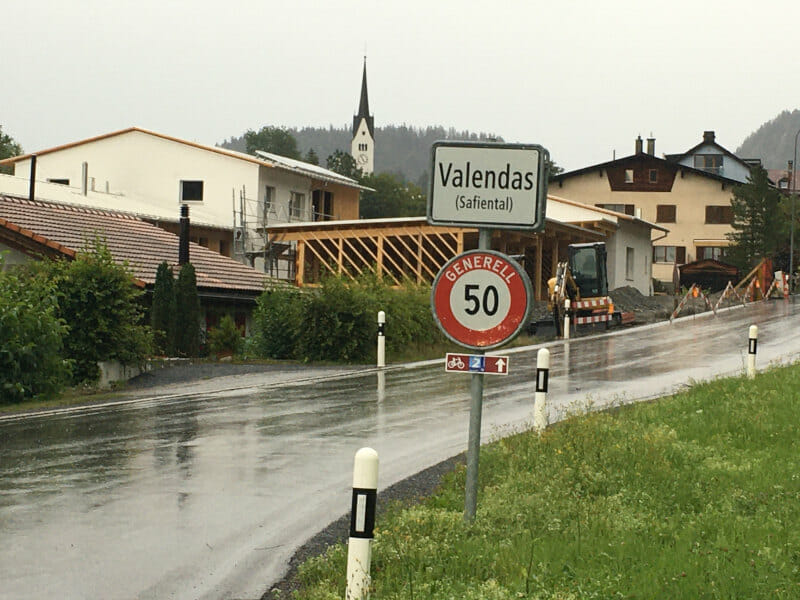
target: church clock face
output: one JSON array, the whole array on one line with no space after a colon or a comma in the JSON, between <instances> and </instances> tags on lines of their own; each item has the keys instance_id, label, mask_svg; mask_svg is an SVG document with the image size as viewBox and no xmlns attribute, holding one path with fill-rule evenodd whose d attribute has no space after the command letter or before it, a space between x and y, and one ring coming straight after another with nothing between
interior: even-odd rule
<instances>
[{"instance_id":1,"label":"church clock face","mask_svg":"<svg viewBox=\"0 0 800 600\"><path fill-rule=\"evenodd\" d=\"M357 159L358 163L362 164L362 165L367 163L368 162L368 158L366 154L362 153L358 154Z\"/></svg>"}]
</instances>

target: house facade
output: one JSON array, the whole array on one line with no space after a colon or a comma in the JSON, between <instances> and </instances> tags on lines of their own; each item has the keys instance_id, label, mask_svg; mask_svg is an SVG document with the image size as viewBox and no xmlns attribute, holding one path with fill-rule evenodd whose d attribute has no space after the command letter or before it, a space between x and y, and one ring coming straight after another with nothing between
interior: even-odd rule
<instances>
[{"instance_id":1,"label":"house facade","mask_svg":"<svg viewBox=\"0 0 800 600\"><path fill-rule=\"evenodd\" d=\"M216 250L266 271L269 241L264 234L265 226L272 223L357 218L360 187L355 181L323 168L266 153L253 156L221 148L206 146L135 127L5 160L0 163L14 166L14 178L30 180L32 172L36 181L60 184L80 191L106 193L108 202L103 208L114 210L130 210L126 203L128 197L146 198L149 202L176 212L181 204L199 208L210 226L227 230L228 240L217 240Z\"/></svg>"},{"instance_id":2,"label":"house facade","mask_svg":"<svg viewBox=\"0 0 800 600\"><path fill-rule=\"evenodd\" d=\"M549 194L546 207L547 217L560 222L573 224L594 223L595 228L605 230L605 241L607 254L607 270L609 290L627 286L635 288L644 295L652 295L653 253L652 237L667 234L667 228L631 215L591 206Z\"/></svg>"},{"instance_id":3,"label":"house facade","mask_svg":"<svg viewBox=\"0 0 800 600\"><path fill-rule=\"evenodd\" d=\"M653 230L652 269L653 277L663 282L673 282L675 266L703 259L721 259L729 243L726 235L732 231L733 212L730 204L734 187L742 182L717 173L714 167L699 169L685 164L693 155L706 155L711 146L696 146L697 154L688 153L679 160L670 160L655 156L655 140L648 140L647 151L639 137L633 155L556 176L550 185L551 193L586 204L635 216L664 228L667 232ZM718 164L725 165L736 162L729 160Z\"/></svg>"}]
</instances>

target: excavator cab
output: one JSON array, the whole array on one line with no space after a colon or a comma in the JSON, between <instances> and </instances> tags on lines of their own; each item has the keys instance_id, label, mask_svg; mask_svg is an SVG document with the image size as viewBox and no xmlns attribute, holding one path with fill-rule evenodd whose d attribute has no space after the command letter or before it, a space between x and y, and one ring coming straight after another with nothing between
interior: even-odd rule
<instances>
[{"instance_id":1,"label":"excavator cab","mask_svg":"<svg viewBox=\"0 0 800 600\"><path fill-rule=\"evenodd\" d=\"M572 244L568 248L569 269L578 291L578 297L582 299L606 297L608 292L607 269L606 265L607 251L604 243L586 243L584 244Z\"/></svg>"}]
</instances>

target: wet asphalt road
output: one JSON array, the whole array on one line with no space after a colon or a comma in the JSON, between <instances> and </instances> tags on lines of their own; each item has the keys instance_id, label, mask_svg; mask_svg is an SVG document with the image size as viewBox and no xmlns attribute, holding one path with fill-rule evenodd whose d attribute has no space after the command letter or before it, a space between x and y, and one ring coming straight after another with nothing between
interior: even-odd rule
<instances>
[{"instance_id":1,"label":"wet asphalt road","mask_svg":"<svg viewBox=\"0 0 800 600\"><path fill-rule=\"evenodd\" d=\"M120 404L0 420L0 598L154 598L257 598L281 575L294 548L348 509L353 455L361 446L373 446L381 457L380 486L384 487L466 449L470 376L444 373L441 361L381 372L306 375L303 382L292 384L297 374L251 375L177 386L158 394L148 389ZM673 391L694 380L744 372L749 324L760 325L758 367L800 357L799 317L797 305L776 301L725 312L717 317L688 317L671 325L647 326L608 335L551 344L550 421L573 410L649 398ZM483 441L530 423L536 348L497 352L511 355L510 375L486 377L483 423Z\"/></svg>"}]
</instances>

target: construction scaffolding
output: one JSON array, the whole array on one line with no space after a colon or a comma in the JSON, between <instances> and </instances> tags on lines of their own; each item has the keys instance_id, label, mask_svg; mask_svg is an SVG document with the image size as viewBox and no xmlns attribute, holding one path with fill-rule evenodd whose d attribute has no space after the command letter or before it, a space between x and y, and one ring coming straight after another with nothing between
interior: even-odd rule
<instances>
[{"instance_id":1,"label":"construction scaffolding","mask_svg":"<svg viewBox=\"0 0 800 600\"><path fill-rule=\"evenodd\" d=\"M284 206L278 206L268 194L263 200L247 197L246 187L242 186L238 193L232 189L233 217L233 248L234 256L254 268L276 278L291 280L295 279L295 261L296 243L281 242L270 239L268 228L270 224L291 222L292 218Z\"/></svg>"}]
</instances>

